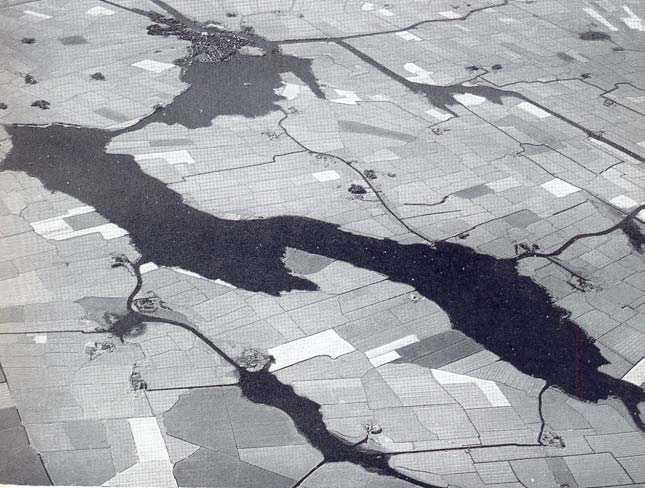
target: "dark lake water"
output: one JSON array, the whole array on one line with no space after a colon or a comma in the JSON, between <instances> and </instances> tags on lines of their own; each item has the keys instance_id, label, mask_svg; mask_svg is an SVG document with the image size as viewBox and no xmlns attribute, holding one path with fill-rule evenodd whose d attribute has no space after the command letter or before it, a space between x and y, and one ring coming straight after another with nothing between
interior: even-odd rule
<instances>
[{"instance_id":1,"label":"dark lake water","mask_svg":"<svg viewBox=\"0 0 645 488\"><path fill-rule=\"evenodd\" d=\"M7 127L14 146L3 163L3 169L22 171L40 180L48 189L66 193L93 207L107 219L128 231L144 262L152 261L162 266L177 266L212 279L221 279L243 289L275 295L289 290L316 290L316 285L305 278L291 275L282 259L288 247L346 262L387 275L391 280L413 286L424 296L435 302L448 314L454 327L527 374L541 378L571 394L593 401L615 395L621 397L637 420L637 403L644 397L640 388L607 376L596 369L607 362L591 339L569 318L566 311L554 305L546 291L529 278L518 274L515 260L497 259L454 243L440 242L433 247L423 244L404 245L390 239L376 239L345 232L335 225L303 217L292 216L236 221L222 219L195 209L184 203L181 196L160 181L143 172L131 155L106 154L105 147L113 135L107 131L78 127L53 125L48 127L19 126Z\"/></svg>"},{"instance_id":2,"label":"dark lake water","mask_svg":"<svg viewBox=\"0 0 645 488\"><path fill-rule=\"evenodd\" d=\"M132 127L114 131L56 124L43 127L20 125L6 127L14 146L1 164L3 170L21 171L40 180L47 189L65 193L91 206L111 222L128 231L133 244L142 255L142 262L153 261L161 266L177 266L212 279L222 279L242 289L274 295L295 290L316 290L316 285L305 278L292 275L282 261L287 248L298 249L381 273L394 281L414 286L420 294L437 303L448 315L455 329L459 330L522 371L583 400L595 401L612 396L620 397L642 430L637 404L645 398L640 388L610 377L597 370L607 362L591 339L555 304L543 288L517 272L515 260L495 258L454 243L440 242L433 247L423 244L401 244L393 240L365 237L343 231L336 225L304 217L289 216L239 221L222 219L193 208L165 184L142 171L132 155L106 153L106 146L115 137L153 123L178 124L191 128L209 126L218 115L233 114L254 117L276 111L279 98L273 91L281 86L281 73L292 71L311 87L316 96L323 96L307 61L282 54L265 42L266 57L238 56L223 64L193 63L181 75L192 86L168 105ZM241 372L240 387L250 401L272 405L290 414L298 427L329 461L347 460L391 474L385 458L343 447L324 427L318 405L299 396L269 373L252 374Z\"/></svg>"}]
</instances>

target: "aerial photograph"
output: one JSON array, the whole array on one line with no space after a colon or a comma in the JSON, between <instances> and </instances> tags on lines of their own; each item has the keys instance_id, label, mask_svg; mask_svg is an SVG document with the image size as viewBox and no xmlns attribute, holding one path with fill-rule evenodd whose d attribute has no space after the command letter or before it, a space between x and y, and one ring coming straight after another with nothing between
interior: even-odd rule
<instances>
[{"instance_id":1,"label":"aerial photograph","mask_svg":"<svg viewBox=\"0 0 645 488\"><path fill-rule=\"evenodd\" d=\"M0 0L0 486L279 488L645 488L645 0L4 0Z\"/></svg>"}]
</instances>

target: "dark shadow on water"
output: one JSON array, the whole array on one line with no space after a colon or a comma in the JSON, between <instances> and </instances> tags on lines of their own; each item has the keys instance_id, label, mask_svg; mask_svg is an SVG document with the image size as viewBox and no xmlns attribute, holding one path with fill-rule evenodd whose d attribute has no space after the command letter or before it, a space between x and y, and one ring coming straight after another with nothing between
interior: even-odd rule
<instances>
[{"instance_id":1,"label":"dark shadow on water","mask_svg":"<svg viewBox=\"0 0 645 488\"><path fill-rule=\"evenodd\" d=\"M197 210L185 204L181 196L156 179L144 173L131 155L106 154L104 148L113 135L108 131L53 125L48 127L7 126L13 145L3 164L3 169L21 171L40 180L48 189L63 192L93 207L108 220L129 231L133 243L142 255L142 262L152 261L162 266L177 266L212 279L221 279L243 289L275 295L285 291L316 289L316 285L304 278L291 275L282 260L287 247L343 261L387 275L391 280L414 286L422 295L435 302L448 314L454 327L527 374L545 379L547 383L586 400L596 401L614 395L622 399L642 429L637 406L644 393L639 387L611 378L597 370L607 362L591 339L569 319L565 310L555 306L546 291L530 279L517 273L515 260L495 259L454 243L438 242L435 248L421 244L404 245L391 240L359 236L341 230L335 225L307 218L291 216L242 221L228 221Z\"/></svg>"}]
</instances>

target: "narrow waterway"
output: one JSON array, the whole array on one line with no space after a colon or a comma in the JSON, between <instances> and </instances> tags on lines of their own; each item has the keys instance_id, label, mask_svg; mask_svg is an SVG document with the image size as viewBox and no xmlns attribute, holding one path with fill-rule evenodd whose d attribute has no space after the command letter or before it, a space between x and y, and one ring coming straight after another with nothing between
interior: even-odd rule
<instances>
[{"instance_id":1,"label":"narrow waterway","mask_svg":"<svg viewBox=\"0 0 645 488\"><path fill-rule=\"evenodd\" d=\"M186 330L197 337L216 354L237 371L239 378L238 384L229 388L240 388L242 395L251 402L276 408L287 414L294 423L297 429L323 456L322 463L351 462L379 475L392 477L423 488L435 488L434 486L408 476L392 468L389 463L392 454L370 448L366 442L351 444L329 431L323 419L321 405L296 393L292 386L284 384L272 373L265 369L258 371L250 371L242 367L216 344L180 314L169 310L162 310L149 314L139 312L132 306L133 300L142 287L143 279L138 264L131 267L136 277L136 284L128 299L128 312L109 329L111 333L123 340L131 335L140 335L146 328L147 324L160 323L173 325Z\"/></svg>"}]
</instances>

